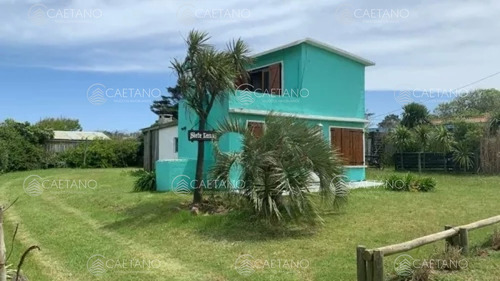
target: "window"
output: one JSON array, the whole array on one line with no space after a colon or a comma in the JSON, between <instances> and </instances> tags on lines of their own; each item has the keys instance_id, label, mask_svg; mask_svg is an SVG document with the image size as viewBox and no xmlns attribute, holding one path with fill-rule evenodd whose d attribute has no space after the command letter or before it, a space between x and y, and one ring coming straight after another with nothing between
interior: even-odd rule
<instances>
[{"instance_id":1,"label":"window","mask_svg":"<svg viewBox=\"0 0 500 281\"><path fill-rule=\"evenodd\" d=\"M249 82L253 87L252 91L270 94L275 95L281 95L281 91L282 87L281 82L281 63L277 63L269 66L249 71L250 80Z\"/></svg>"},{"instance_id":2,"label":"window","mask_svg":"<svg viewBox=\"0 0 500 281\"><path fill-rule=\"evenodd\" d=\"M330 133L331 143L332 149L336 149L341 155L346 165L364 165L363 143L363 139L364 135L363 130L359 129L339 128L330 128Z\"/></svg>"},{"instance_id":3,"label":"window","mask_svg":"<svg viewBox=\"0 0 500 281\"><path fill-rule=\"evenodd\" d=\"M178 153L178 139L176 136L174 139L174 152L177 153Z\"/></svg>"},{"instance_id":4,"label":"window","mask_svg":"<svg viewBox=\"0 0 500 281\"><path fill-rule=\"evenodd\" d=\"M264 122L254 121L248 121L247 126L255 137L258 138L262 136L264 132Z\"/></svg>"}]
</instances>

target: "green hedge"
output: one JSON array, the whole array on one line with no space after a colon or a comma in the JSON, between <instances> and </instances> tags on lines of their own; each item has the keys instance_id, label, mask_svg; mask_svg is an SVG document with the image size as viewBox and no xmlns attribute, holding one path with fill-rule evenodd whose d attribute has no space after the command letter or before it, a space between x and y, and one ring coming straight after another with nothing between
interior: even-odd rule
<instances>
[{"instance_id":1,"label":"green hedge","mask_svg":"<svg viewBox=\"0 0 500 281\"><path fill-rule=\"evenodd\" d=\"M81 144L60 154L60 160L64 162L68 167L91 168L131 167L134 166L138 166L138 157L139 141L136 139L113 139L109 140L95 140Z\"/></svg>"}]
</instances>

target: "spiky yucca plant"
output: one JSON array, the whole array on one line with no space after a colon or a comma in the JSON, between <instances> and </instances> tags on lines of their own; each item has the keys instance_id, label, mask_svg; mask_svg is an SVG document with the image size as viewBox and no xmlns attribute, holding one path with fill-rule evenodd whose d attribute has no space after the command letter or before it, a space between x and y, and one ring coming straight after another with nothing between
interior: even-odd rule
<instances>
[{"instance_id":1,"label":"spiky yucca plant","mask_svg":"<svg viewBox=\"0 0 500 281\"><path fill-rule=\"evenodd\" d=\"M305 121L295 118L282 116L272 113L265 118L265 129L263 135L259 137L253 136L252 131L242 124L232 120L227 120L220 125L216 133L219 139L226 133L238 133L242 135L242 148L240 152L222 152L219 148L218 141L215 142L216 162L211 173L213 178L222 182L230 182L230 171L236 166L241 173L240 177L241 183L239 193L250 203L256 215L268 221L292 220L313 222L320 218L314 196L322 197L320 202L328 203L331 208L347 198L347 188L342 179L343 168L341 160L336 152L332 152L329 144L324 138L320 127L310 127ZM319 180L319 190L317 194L311 193L310 187L314 183L310 173L315 173Z\"/></svg>"}]
</instances>

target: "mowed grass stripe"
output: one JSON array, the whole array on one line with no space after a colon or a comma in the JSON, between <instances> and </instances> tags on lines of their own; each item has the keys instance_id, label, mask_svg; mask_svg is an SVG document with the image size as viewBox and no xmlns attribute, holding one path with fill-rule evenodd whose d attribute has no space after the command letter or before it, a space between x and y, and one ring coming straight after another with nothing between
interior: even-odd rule
<instances>
[{"instance_id":1,"label":"mowed grass stripe","mask_svg":"<svg viewBox=\"0 0 500 281\"><path fill-rule=\"evenodd\" d=\"M37 237L38 245L50 254L51 259L58 261L57 264L66 271L73 272L73 277L77 276L83 280L137 280L133 273L122 274L119 269L113 269L109 270L102 276L96 277L90 273L87 267L87 262L91 256L99 254L109 259L118 260L138 259L126 251L110 237L101 235L79 218L71 215L60 209L48 204L39 197L18 201L14 207L18 212L18 218L23 217L23 229L27 229L31 237ZM140 273L140 277L146 280L155 280L157 273L149 272ZM61 280L74 280L70 278Z\"/></svg>"},{"instance_id":2,"label":"mowed grass stripe","mask_svg":"<svg viewBox=\"0 0 500 281\"><path fill-rule=\"evenodd\" d=\"M67 205L57 198L49 196L44 196L43 199L45 202L69 215L74 218L77 218L90 227L92 231L94 231L100 235L110 238L131 256L146 260L158 260L162 262L162 266L154 270L156 271L160 271L165 278L169 277L173 277L177 280L206 280L202 274L193 273L180 263L177 259L173 258L167 253L156 253L151 249L146 247L143 243L139 244L113 231L105 230L105 225L93 219L85 213L77 209Z\"/></svg>"},{"instance_id":3,"label":"mowed grass stripe","mask_svg":"<svg viewBox=\"0 0 500 281\"><path fill-rule=\"evenodd\" d=\"M58 281L73 280L77 281L81 279L73 275L71 271L69 271L61 264L60 260L54 259L55 253L49 248L47 248L34 237L27 228L26 224L23 223L21 219L17 214L14 207L11 207L5 217L5 221L14 227L18 222L20 225L16 236L16 240L20 241L24 248L27 248L34 245L37 245L41 247L41 251L33 251L28 257L23 268L26 268L28 264L34 262L38 264L41 268L43 276L37 276L36 280L49 280ZM24 252L24 249L20 250Z\"/></svg>"}]
</instances>

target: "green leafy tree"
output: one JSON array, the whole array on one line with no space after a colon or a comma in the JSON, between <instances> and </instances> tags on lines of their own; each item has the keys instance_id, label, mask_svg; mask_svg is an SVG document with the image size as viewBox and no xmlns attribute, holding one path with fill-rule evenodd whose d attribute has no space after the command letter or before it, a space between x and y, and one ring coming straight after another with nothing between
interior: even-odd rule
<instances>
[{"instance_id":1,"label":"green leafy tree","mask_svg":"<svg viewBox=\"0 0 500 281\"><path fill-rule=\"evenodd\" d=\"M59 117L57 118L46 118L42 119L38 122L35 125L41 128L51 130L72 131L81 131L82 129L78 119L72 119L63 117Z\"/></svg>"},{"instance_id":2,"label":"green leafy tree","mask_svg":"<svg viewBox=\"0 0 500 281\"><path fill-rule=\"evenodd\" d=\"M161 100L154 101L150 108L152 112L158 115L165 114L170 114L176 119L178 119L178 103L182 98L182 92L181 94L180 89L177 85L176 87L168 87L167 90L170 94L170 96L161 96Z\"/></svg>"},{"instance_id":3,"label":"green leafy tree","mask_svg":"<svg viewBox=\"0 0 500 281\"><path fill-rule=\"evenodd\" d=\"M403 116L400 124L410 129L411 129L419 125L429 124L429 112L425 105L420 104L416 103L409 103L403 107L404 113L403 111Z\"/></svg>"},{"instance_id":4,"label":"green leafy tree","mask_svg":"<svg viewBox=\"0 0 500 281\"><path fill-rule=\"evenodd\" d=\"M378 124L379 127L387 130L390 131L397 127L400 123L401 121L398 115L394 114L390 114L386 116L385 116L383 120Z\"/></svg>"},{"instance_id":5,"label":"green leafy tree","mask_svg":"<svg viewBox=\"0 0 500 281\"><path fill-rule=\"evenodd\" d=\"M208 116L214 104L218 99L220 102L235 92L235 82L239 79L247 79L248 75L245 69L251 62L249 55L249 50L245 42L240 39L234 40L227 44L227 50L218 50L212 45L208 44L209 37L207 33L193 30L189 34L186 41L188 49L184 61L180 61L176 60L172 61L172 66L178 77L177 86L184 98L186 106L195 112L198 117L198 130L204 131L206 128ZM199 205L202 201L202 183L205 149L204 142L200 141L198 145L195 180L196 184L193 197L193 205Z\"/></svg>"},{"instance_id":6,"label":"green leafy tree","mask_svg":"<svg viewBox=\"0 0 500 281\"><path fill-rule=\"evenodd\" d=\"M284 219L314 221L319 217L313 198L309 188L313 184L311 174L314 173L319 179L319 196L333 207L347 198L347 189L342 180L343 167L340 157L335 153L331 151L330 145L324 138L321 131L318 127L311 127L303 120L271 114L265 118L265 129L262 136L256 138L245 125L236 121L227 120L218 127L217 134L219 139L230 133L237 133L242 135L242 152L222 152L215 141L216 161L211 173L214 179L221 182L231 182L230 173L235 169L241 171L240 179L243 184L239 185L240 193L249 202L258 216L270 222Z\"/></svg>"},{"instance_id":7,"label":"green leafy tree","mask_svg":"<svg viewBox=\"0 0 500 281\"><path fill-rule=\"evenodd\" d=\"M478 89L461 95L449 102L440 104L437 107L433 112L440 118L445 118L468 117L482 115L496 111L500 106L500 91L495 89Z\"/></svg>"},{"instance_id":8,"label":"green leafy tree","mask_svg":"<svg viewBox=\"0 0 500 281\"><path fill-rule=\"evenodd\" d=\"M11 119L7 119L2 123L0 123L0 172L6 172L22 170L26 170L44 168L44 162L47 157L44 147L44 144L53 137L53 132L36 126L34 126L27 122L23 123L15 121Z\"/></svg>"}]
</instances>

